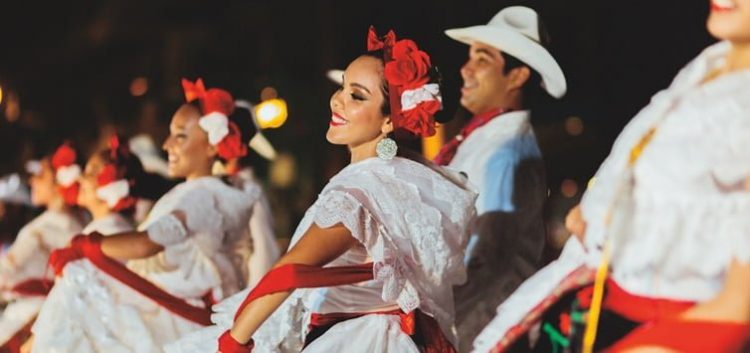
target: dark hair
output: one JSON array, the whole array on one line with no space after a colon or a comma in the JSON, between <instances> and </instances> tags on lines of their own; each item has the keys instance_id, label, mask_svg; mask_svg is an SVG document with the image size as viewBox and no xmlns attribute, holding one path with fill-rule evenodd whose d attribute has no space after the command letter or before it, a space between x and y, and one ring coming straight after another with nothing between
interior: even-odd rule
<instances>
[{"instance_id":1,"label":"dark hair","mask_svg":"<svg viewBox=\"0 0 750 353\"><path fill-rule=\"evenodd\" d=\"M462 189L467 190L466 181L459 179L431 161L428 160L421 155L413 151L413 149L406 147L413 144L408 141L414 139L414 135L403 131L394 131L393 136L399 147L397 155L421 164L429 168ZM381 111L384 116L391 114L390 107L390 97L387 80L383 76L382 81L381 89L383 93L384 101L381 107ZM381 63L385 63L383 50L365 52L362 56L372 57L381 61ZM430 69L431 80L440 84L439 71L434 67Z\"/></svg>"},{"instance_id":2,"label":"dark hair","mask_svg":"<svg viewBox=\"0 0 750 353\"><path fill-rule=\"evenodd\" d=\"M117 148L113 149L109 147L96 153L97 157L101 158L105 165L110 164L114 165L118 173L122 173L122 178L128 181L131 185L130 192L130 196L140 199L156 200L170 189L173 184L168 182L160 183L154 181L155 175L151 175L145 171L139 158L133 153L132 153L127 145L127 140L117 138L120 142ZM124 210L127 212L133 210Z\"/></svg>"},{"instance_id":3,"label":"dark hair","mask_svg":"<svg viewBox=\"0 0 750 353\"><path fill-rule=\"evenodd\" d=\"M549 95L542 87L542 79L541 75L527 64L515 57L500 50L500 53L504 60L504 65L503 74L507 74L514 69L525 66L530 70L530 76L524 85L521 90L522 94L522 103L525 109L532 108ZM538 22L539 43L543 48L548 48L550 43L550 37L545 25L540 18Z\"/></svg>"},{"instance_id":4,"label":"dark hair","mask_svg":"<svg viewBox=\"0 0 750 353\"><path fill-rule=\"evenodd\" d=\"M238 126L242 140L246 145L259 130L253 121L253 115L249 110L242 107L235 107L234 112L229 116L229 120L233 122ZM249 151L247 154L239 159L240 165L247 166L256 164L258 160L256 154Z\"/></svg>"},{"instance_id":5,"label":"dark hair","mask_svg":"<svg viewBox=\"0 0 750 353\"><path fill-rule=\"evenodd\" d=\"M388 83L383 76L381 87L381 91L385 99L381 107L381 113L384 115L391 115L391 109L389 96L389 88ZM385 52L381 49L374 51L369 51L361 56L371 57L380 60L384 65L385 61Z\"/></svg>"}]
</instances>

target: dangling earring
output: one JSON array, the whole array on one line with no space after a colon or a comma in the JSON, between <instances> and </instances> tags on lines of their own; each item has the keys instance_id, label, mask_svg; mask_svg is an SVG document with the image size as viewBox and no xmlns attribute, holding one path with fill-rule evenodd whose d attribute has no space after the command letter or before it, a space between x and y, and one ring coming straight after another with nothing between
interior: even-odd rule
<instances>
[{"instance_id":1,"label":"dangling earring","mask_svg":"<svg viewBox=\"0 0 750 353\"><path fill-rule=\"evenodd\" d=\"M395 141L387 136L379 141L376 146L376 152L378 157L383 160L390 160L397 155L398 147Z\"/></svg>"}]
</instances>

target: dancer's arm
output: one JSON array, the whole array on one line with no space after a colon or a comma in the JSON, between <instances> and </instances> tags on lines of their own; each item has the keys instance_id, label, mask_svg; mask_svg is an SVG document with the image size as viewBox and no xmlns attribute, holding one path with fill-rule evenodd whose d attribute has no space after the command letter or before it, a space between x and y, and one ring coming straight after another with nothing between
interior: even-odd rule
<instances>
[{"instance_id":1,"label":"dancer's arm","mask_svg":"<svg viewBox=\"0 0 750 353\"><path fill-rule=\"evenodd\" d=\"M750 263L744 263L740 261L734 260L729 267L725 279L724 285L721 291L715 298L695 306L684 313L681 317L686 320L699 320L733 322L750 323Z\"/></svg>"},{"instance_id":2,"label":"dancer's arm","mask_svg":"<svg viewBox=\"0 0 750 353\"><path fill-rule=\"evenodd\" d=\"M583 219L581 208L580 204L572 208L567 215L565 219L565 227L571 234L575 236L583 243L586 229L586 223Z\"/></svg>"},{"instance_id":3,"label":"dancer's arm","mask_svg":"<svg viewBox=\"0 0 750 353\"><path fill-rule=\"evenodd\" d=\"M357 243L347 228L340 224L327 228L321 228L313 224L294 247L275 264L274 268L289 264L298 264L318 266L322 266L332 261L344 253ZM288 297L293 291L288 291L268 295L257 299L248 304L239 315L231 330L232 337L237 341L243 343L249 342L252 336L260 326Z\"/></svg>"},{"instance_id":4,"label":"dancer's arm","mask_svg":"<svg viewBox=\"0 0 750 353\"><path fill-rule=\"evenodd\" d=\"M146 231L141 232L131 232L108 236L102 239L101 244L102 252L106 255L113 258L121 260L126 260L144 258L155 255L163 250L163 246L152 241Z\"/></svg>"}]
</instances>

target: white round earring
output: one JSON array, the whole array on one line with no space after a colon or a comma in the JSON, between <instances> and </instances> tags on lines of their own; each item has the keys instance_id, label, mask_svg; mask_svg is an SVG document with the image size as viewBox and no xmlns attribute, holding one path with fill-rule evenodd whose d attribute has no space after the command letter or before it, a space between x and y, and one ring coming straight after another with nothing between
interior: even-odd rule
<instances>
[{"instance_id":1,"label":"white round earring","mask_svg":"<svg viewBox=\"0 0 750 353\"><path fill-rule=\"evenodd\" d=\"M386 136L378 142L376 146L376 150L377 156L381 159L386 160L390 160L397 155L398 147L394 140Z\"/></svg>"}]
</instances>

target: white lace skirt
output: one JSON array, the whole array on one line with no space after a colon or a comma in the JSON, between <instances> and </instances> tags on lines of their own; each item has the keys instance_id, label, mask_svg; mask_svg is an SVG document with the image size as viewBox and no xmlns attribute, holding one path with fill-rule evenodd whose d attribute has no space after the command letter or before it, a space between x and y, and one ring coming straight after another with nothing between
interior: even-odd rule
<instances>
[{"instance_id":1,"label":"white lace skirt","mask_svg":"<svg viewBox=\"0 0 750 353\"><path fill-rule=\"evenodd\" d=\"M63 276L58 279L42 307L36 322L32 328L35 338L32 352L37 353L68 352L83 353L162 353L162 346L189 332L197 330L201 326L176 315L106 274L84 259L69 263L65 268Z\"/></svg>"},{"instance_id":2,"label":"white lace skirt","mask_svg":"<svg viewBox=\"0 0 750 353\"><path fill-rule=\"evenodd\" d=\"M45 297L29 297L16 299L6 307L0 316L0 346L6 343L18 332L31 322L39 312L44 302Z\"/></svg>"}]
</instances>

